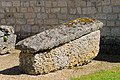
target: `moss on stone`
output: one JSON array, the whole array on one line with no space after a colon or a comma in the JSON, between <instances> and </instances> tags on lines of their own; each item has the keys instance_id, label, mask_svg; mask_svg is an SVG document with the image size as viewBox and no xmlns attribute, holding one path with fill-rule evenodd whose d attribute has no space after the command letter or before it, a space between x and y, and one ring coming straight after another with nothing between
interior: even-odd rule
<instances>
[{"instance_id":1,"label":"moss on stone","mask_svg":"<svg viewBox=\"0 0 120 80\"><path fill-rule=\"evenodd\" d=\"M69 27L74 27L75 24L76 26L76 24L84 22L86 24L87 23L91 23L95 21L95 19L91 18L78 18L78 19L70 21L64 24Z\"/></svg>"},{"instance_id":2,"label":"moss on stone","mask_svg":"<svg viewBox=\"0 0 120 80\"><path fill-rule=\"evenodd\" d=\"M7 42L8 38L8 36L3 36L4 43L5 42Z\"/></svg>"}]
</instances>

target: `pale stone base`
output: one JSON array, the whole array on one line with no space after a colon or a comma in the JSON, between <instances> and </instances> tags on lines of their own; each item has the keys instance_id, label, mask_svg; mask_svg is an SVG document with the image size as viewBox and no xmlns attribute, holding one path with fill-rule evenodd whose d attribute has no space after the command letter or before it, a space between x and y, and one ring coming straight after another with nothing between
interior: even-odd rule
<instances>
[{"instance_id":1,"label":"pale stone base","mask_svg":"<svg viewBox=\"0 0 120 80\"><path fill-rule=\"evenodd\" d=\"M20 55L20 68L23 69L24 72L30 74L42 74L47 73L58 70L66 68L71 68L82 65L87 63L92 59L97 56L97 55L99 51L100 34L100 30L96 30L98 31L92 32L89 34L83 36L78 39L71 41L67 43L54 48L50 50L48 50L41 52L33 54L21 52Z\"/></svg>"}]
</instances>

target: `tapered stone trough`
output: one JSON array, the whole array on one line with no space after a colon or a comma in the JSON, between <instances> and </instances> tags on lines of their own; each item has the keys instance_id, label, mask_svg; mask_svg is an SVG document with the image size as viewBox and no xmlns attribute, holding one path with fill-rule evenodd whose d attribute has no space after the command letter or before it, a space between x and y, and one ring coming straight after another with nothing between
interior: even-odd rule
<instances>
[{"instance_id":1,"label":"tapered stone trough","mask_svg":"<svg viewBox=\"0 0 120 80\"><path fill-rule=\"evenodd\" d=\"M20 57L20 67L25 73L32 74L42 74L47 73L58 70L67 68L71 68L89 63L92 59L96 57L99 51L100 35L100 31L99 29L103 27L103 23L98 20L87 18L78 18L80 19L73 20L59 26L57 26L57 28L47 30L33 36L27 38L17 43L16 48L21 50Z\"/></svg>"}]
</instances>

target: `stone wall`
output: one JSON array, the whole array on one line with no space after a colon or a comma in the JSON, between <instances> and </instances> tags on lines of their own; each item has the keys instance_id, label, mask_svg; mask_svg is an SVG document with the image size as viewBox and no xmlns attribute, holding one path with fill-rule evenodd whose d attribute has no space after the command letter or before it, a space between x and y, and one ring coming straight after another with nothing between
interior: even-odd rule
<instances>
[{"instance_id":1,"label":"stone wall","mask_svg":"<svg viewBox=\"0 0 120 80\"><path fill-rule=\"evenodd\" d=\"M49 28L53 28L54 27L50 25L57 25L73 19L80 17L89 17L96 18L100 20L104 23L104 28L100 31L102 31L101 36L102 34L102 40L105 40L101 43L105 44L109 44L108 42L111 40L118 40L114 42L118 42L120 34L120 0L0 0L0 24L2 24L13 25L15 28L15 30L19 37L25 38L26 37L37 33L47 29ZM111 42L110 43L111 45Z\"/></svg>"}]
</instances>

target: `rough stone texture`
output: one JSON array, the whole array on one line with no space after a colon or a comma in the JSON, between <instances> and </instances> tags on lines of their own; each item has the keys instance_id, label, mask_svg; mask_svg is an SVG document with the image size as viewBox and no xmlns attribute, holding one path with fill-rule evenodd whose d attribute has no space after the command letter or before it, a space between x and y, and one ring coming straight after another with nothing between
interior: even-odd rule
<instances>
[{"instance_id":1,"label":"rough stone texture","mask_svg":"<svg viewBox=\"0 0 120 80\"><path fill-rule=\"evenodd\" d=\"M39 51L43 51L48 49L52 49L52 48L64 43L68 42L75 39L79 38L84 35L97 30L101 28L103 25L103 23L97 20L94 21L90 23L86 23L85 25L85 22L79 22L76 24L75 24L72 23L67 26L65 25L58 26L58 28L52 29L47 30L42 32L38 34L28 38L17 43L17 48L28 52L31 53L35 53ZM73 24L72 26L69 25ZM87 18L86 19L87 21Z\"/></svg>"},{"instance_id":2,"label":"rough stone texture","mask_svg":"<svg viewBox=\"0 0 120 80\"><path fill-rule=\"evenodd\" d=\"M56 28L47 30L23 40L17 43L16 48L20 49L21 50L20 57L20 66L22 70L26 72L24 73L33 74L41 74L48 73L52 71L58 70L66 68L72 68L76 66L80 66L81 65L86 64L98 54L99 50L100 34L100 30L98 29L102 28L103 24L103 23L97 20L88 18L78 18L78 19L70 21L64 24L59 26Z\"/></svg>"},{"instance_id":3,"label":"rough stone texture","mask_svg":"<svg viewBox=\"0 0 120 80\"><path fill-rule=\"evenodd\" d=\"M26 72L24 73L33 74L41 74L48 73L52 71L58 70L66 68L72 68L76 66L80 66L81 65L86 64L98 54L99 50L100 33L99 29L98 31L92 32L89 34L83 36L75 40L71 41L68 43L61 45L50 50L42 51L44 52L39 52L35 54L21 52L20 55L20 65L21 69L22 69Z\"/></svg>"},{"instance_id":4,"label":"rough stone texture","mask_svg":"<svg viewBox=\"0 0 120 80\"><path fill-rule=\"evenodd\" d=\"M14 33L14 30L12 26L8 26L2 25L0 27L0 54L4 54L12 52L10 51L13 50L15 48L16 36Z\"/></svg>"}]
</instances>

